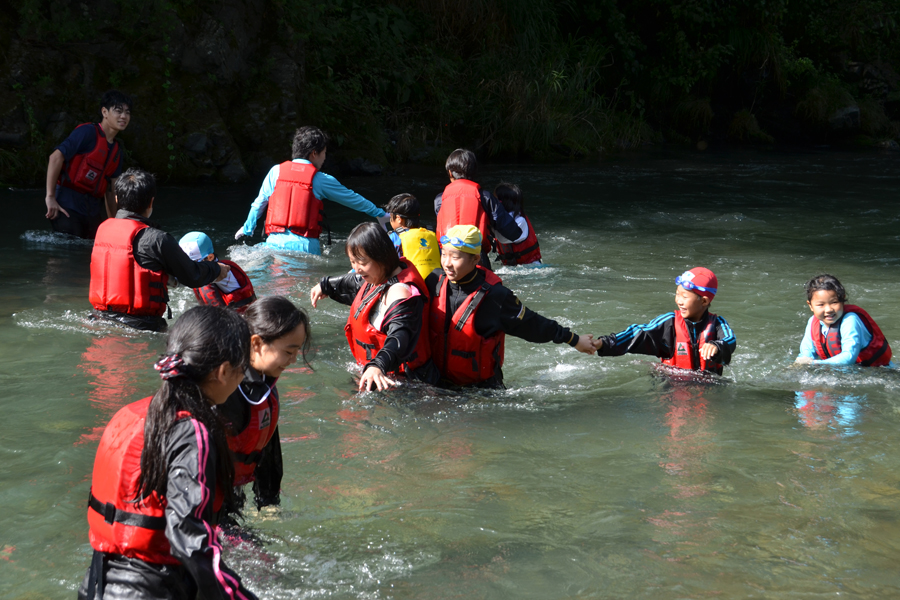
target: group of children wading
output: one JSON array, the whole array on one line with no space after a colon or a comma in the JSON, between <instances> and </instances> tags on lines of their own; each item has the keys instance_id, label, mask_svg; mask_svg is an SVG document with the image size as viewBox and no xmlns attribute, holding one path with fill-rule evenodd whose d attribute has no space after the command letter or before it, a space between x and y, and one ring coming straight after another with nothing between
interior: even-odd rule
<instances>
[{"instance_id":1,"label":"group of children wading","mask_svg":"<svg viewBox=\"0 0 900 600\"><path fill-rule=\"evenodd\" d=\"M308 315L282 296L258 297L248 276L236 263L218 258L208 235L192 231L178 241L149 222L157 192L154 176L138 169L122 170L122 151L114 137L128 126L133 100L113 90L102 99L101 122L81 125L51 153L47 173L46 215L55 231L93 239L89 299L95 315L136 329L166 331L170 280L193 288L200 305L185 312L169 330L166 352L155 365L163 383L154 395L120 409L105 428L95 459L88 513L93 559L79 591L79 598L256 598L222 561L216 525L233 522L244 504L243 486L251 484L257 508L278 504L283 469L278 428L278 377L311 345ZM397 194L383 210L322 171L328 138L316 127L301 127L293 138L292 159L272 167L235 238L251 237L264 214L266 244L277 249L319 254L326 200L342 204L379 220L354 227L345 247L352 272L322 279L309 292L313 308L326 297L350 307L345 330L350 351L361 369L359 390L384 390L406 380L441 386L502 387L505 335L536 343L566 343L582 353L615 356L632 353L656 356L675 369L719 373L730 363L737 341L726 319L708 310L719 288L716 275L702 266L689 269L675 279L676 310L607 336L580 335L524 306L491 269L489 253L496 250L503 265L540 265L542 258L535 230L525 212L520 187L504 182L491 193L476 183L476 155L462 148L451 153L445 164L449 183L435 199L436 232L422 226L420 205L412 194ZM877 324L863 309L849 304L842 284L829 274L807 282L807 302L811 310L797 363L890 365L891 349Z\"/></svg>"}]
</instances>

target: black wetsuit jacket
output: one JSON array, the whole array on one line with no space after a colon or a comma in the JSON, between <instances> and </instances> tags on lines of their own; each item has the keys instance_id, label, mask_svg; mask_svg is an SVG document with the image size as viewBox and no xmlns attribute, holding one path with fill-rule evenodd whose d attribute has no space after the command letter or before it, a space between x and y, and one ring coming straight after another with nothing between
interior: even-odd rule
<instances>
[{"instance_id":1,"label":"black wetsuit jacket","mask_svg":"<svg viewBox=\"0 0 900 600\"><path fill-rule=\"evenodd\" d=\"M251 406L246 397L255 403L261 402L263 398L270 390L275 399L280 402L275 384L276 378L267 376L249 366L245 372L245 376L239 387L224 403L214 408L221 416L223 421L230 430L236 433L244 432L251 418ZM280 504L280 488L283 475L283 466L279 432L277 425L270 440L262 450L254 472L253 491L257 508Z\"/></svg>"},{"instance_id":2,"label":"black wetsuit jacket","mask_svg":"<svg viewBox=\"0 0 900 600\"><path fill-rule=\"evenodd\" d=\"M474 316L474 326L476 333L484 337L488 337L499 331L535 343L567 343L574 348L577 344L578 336L552 319L547 318L525 307L518 299L512 291L502 285L495 285L485 297ZM476 269L461 282L449 281L447 286L448 300L448 322L445 327L449 327L449 320L470 294L478 290L485 280L484 273ZM439 278L443 273L442 269L436 269L424 280L433 298L437 298ZM480 387L502 387L503 377L501 369L497 369L496 376Z\"/></svg>"},{"instance_id":3,"label":"black wetsuit jacket","mask_svg":"<svg viewBox=\"0 0 900 600\"><path fill-rule=\"evenodd\" d=\"M383 346L371 361L363 367L363 371L370 366L375 366L385 373L396 372L407 357L414 353L422 327L422 322L428 313L425 311L426 299L423 295L416 295L395 303L390 306L383 319L382 329L387 337ZM348 306L352 305L358 291L365 285L365 281L355 273L351 272L345 275L336 277L323 277L320 282L321 291L334 300ZM429 361L410 374L414 379L428 383L437 383L439 375L432 362ZM398 283L396 277L388 278L388 283Z\"/></svg>"},{"instance_id":4,"label":"black wetsuit jacket","mask_svg":"<svg viewBox=\"0 0 900 600\"><path fill-rule=\"evenodd\" d=\"M119 209L115 218L128 218L150 225L135 235L133 243L133 255L138 265L149 270L165 272L187 287L198 288L210 284L219 276L221 268L217 262L211 261L195 262L183 251L173 236L155 227L151 221L135 213ZM167 323L163 317L147 316L137 316L111 311L101 311L95 310L94 313L105 318L113 319L135 328L145 330L164 331Z\"/></svg>"}]
</instances>

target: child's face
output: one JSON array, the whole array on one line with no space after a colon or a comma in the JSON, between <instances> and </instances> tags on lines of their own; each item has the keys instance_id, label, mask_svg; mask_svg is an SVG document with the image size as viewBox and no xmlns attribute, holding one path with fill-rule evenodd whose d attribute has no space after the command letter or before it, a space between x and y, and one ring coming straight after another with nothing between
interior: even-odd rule
<instances>
[{"instance_id":1,"label":"child's face","mask_svg":"<svg viewBox=\"0 0 900 600\"><path fill-rule=\"evenodd\" d=\"M698 321L703 315L707 309L711 301L709 298L700 295L694 292L686 290L679 285L676 290L675 301L682 317L687 320L692 321Z\"/></svg>"},{"instance_id":2,"label":"child's face","mask_svg":"<svg viewBox=\"0 0 900 600\"><path fill-rule=\"evenodd\" d=\"M264 342L259 335L251 335L251 354L250 363L253 368L268 376L277 378L291 365L295 362L306 338L305 326L301 324L287 334L269 343Z\"/></svg>"},{"instance_id":3,"label":"child's face","mask_svg":"<svg viewBox=\"0 0 900 600\"><path fill-rule=\"evenodd\" d=\"M840 320L844 312L843 303L839 301L837 292L829 290L818 290L813 293L808 305L816 318L826 325L831 326Z\"/></svg>"},{"instance_id":4,"label":"child's face","mask_svg":"<svg viewBox=\"0 0 900 600\"><path fill-rule=\"evenodd\" d=\"M480 255L475 255L456 249L451 246L443 246L441 256L441 265L448 278L452 281L459 281L469 275L475 268L480 258Z\"/></svg>"}]
</instances>

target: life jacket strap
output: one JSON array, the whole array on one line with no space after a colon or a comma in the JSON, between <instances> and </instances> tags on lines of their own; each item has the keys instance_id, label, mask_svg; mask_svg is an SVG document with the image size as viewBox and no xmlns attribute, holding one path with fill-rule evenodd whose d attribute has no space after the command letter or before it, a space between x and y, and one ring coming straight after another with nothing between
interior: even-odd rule
<instances>
[{"instance_id":1,"label":"life jacket strap","mask_svg":"<svg viewBox=\"0 0 900 600\"><path fill-rule=\"evenodd\" d=\"M165 517L156 517L125 511L118 509L112 503L102 503L91 493L89 497L88 507L104 517L105 522L109 524L118 523L128 526L139 527L144 529L157 530L164 530L166 527L166 521Z\"/></svg>"},{"instance_id":2,"label":"life jacket strap","mask_svg":"<svg viewBox=\"0 0 900 600\"><path fill-rule=\"evenodd\" d=\"M507 253L498 253L500 260L515 260L539 248L539 243L536 243L531 246L527 248L520 251L511 252Z\"/></svg>"}]
</instances>

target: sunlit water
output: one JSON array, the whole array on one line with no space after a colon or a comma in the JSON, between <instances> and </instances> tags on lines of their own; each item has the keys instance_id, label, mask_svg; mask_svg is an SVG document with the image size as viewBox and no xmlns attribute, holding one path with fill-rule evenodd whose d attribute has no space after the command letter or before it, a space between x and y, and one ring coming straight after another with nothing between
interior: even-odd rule
<instances>
[{"instance_id":1,"label":"sunlit water","mask_svg":"<svg viewBox=\"0 0 900 600\"><path fill-rule=\"evenodd\" d=\"M490 187L505 179L522 185L547 266L497 271L526 305L583 333L609 333L673 309L674 276L698 264L717 272L720 291L712 307L730 321L739 342L734 361L721 382L671 382L649 357L589 358L565 346L507 341L506 392L455 394L422 387L359 395L343 330L347 309L327 300L311 311L307 293L320 276L348 270L341 243L358 219L351 211L328 206L336 241L322 257L279 254L233 242L256 187L161 188L153 217L176 237L196 228L211 234L219 252L245 267L260 295L285 294L311 312L315 348L312 372L297 365L280 379L285 474L281 510L260 516L249 506L243 538L228 541L228 560L262 598L849 598L893 598L900 594L900 439L900 373L886 369L791 368L809 312L801 285L817 272L832 272L879 322L895 349L900 350L898 155L751 154L651 155L592 165L488 167L480 178ZM40 192L3 192L0 249L0 381L3 387L0 435L0 597L22 599L71 598L90 561L85 508L95 451L104 424L120 406L152 393L159 381L151 366L165 338L87 322L90 243L68 242L46 232ZM398 192L411 191L427 204L444 183L439 168L343 182L381 204ZM176 315L195 303L190 291L175 289L172 304Z\"/></svg>"}]
</instances>

